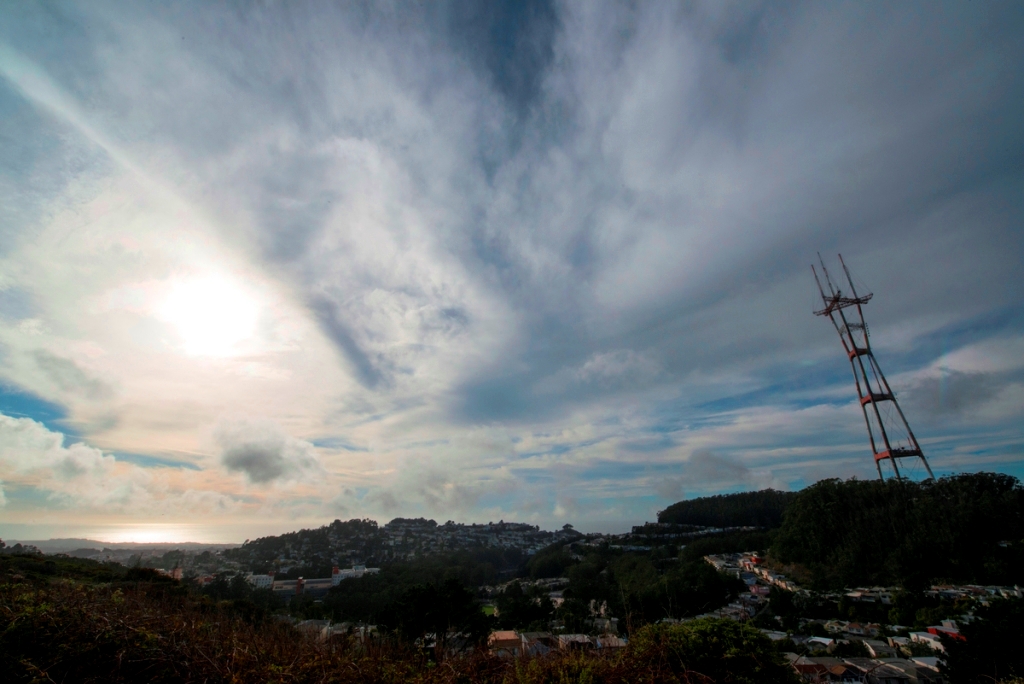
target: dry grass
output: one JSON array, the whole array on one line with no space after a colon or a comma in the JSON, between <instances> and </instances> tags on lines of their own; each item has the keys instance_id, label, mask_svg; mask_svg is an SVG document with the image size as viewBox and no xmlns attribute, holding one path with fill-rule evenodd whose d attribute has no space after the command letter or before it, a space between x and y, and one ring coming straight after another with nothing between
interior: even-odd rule
<instances>
[{"instance_id":1,"label":"dry grass","mask_svg":"<svg viewBox=\"0 0 1024 684\"><path fill-rule=\"evenodd\" d=\"M370 683L413 682L435 683L476 682L624 682L621 659L569 653L526 661L499 659L482 652L453 656L438 664L408 646L386 640L363 647L342 639L326 642L301 634L289 625L267 620L254 624L240 618L229 607L217 605L172 587L144 583L90 586L65 580L43 585L18 582L0 585L0 668L17 681L60 682L237 682Z\"/></svg>"}]
</instances>

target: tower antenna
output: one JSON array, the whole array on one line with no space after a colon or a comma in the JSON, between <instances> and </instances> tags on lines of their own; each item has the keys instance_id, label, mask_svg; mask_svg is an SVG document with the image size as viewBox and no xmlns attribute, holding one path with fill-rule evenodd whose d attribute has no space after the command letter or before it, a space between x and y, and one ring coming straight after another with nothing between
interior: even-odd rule
<instances>
[{"instance_id":1,"label":"tower antenna","mask_svg":"<svg viewBox=\"0 0 1024 684\"><path fill-rule=\"evenodd\" d=\"M814 314L820 316L828 316L838 333L851 365L877 471L880 479L884 479L882 464L887 463L896 479L901 479L900 462L906 459L921 461L930 479L934 476L920 446L871 350L868 327L864 320L863 307L874 297L871 292L857 293L848 268L839 254L839 261L845 275L849 291L844 293L838 280L834 283L819 253L819 263L825 283L824 287L815 265L811 266L824 306Z\"/></svg>"}]
</instances>

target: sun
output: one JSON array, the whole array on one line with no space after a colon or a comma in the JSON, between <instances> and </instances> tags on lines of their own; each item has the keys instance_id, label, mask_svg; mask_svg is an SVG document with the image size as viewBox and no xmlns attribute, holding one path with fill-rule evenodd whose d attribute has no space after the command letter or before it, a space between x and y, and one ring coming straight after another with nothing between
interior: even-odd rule
<instances>
[{"instance_id":1,"label":"sun","mask_svg":"<svg viewBox=\"0 0 1024 684\"><path fill-rule=\"evenodd\" d=\"M254 298L235 282L222 276L208 276L185 280L175 284L159 308L158 315L174 327L186 354L193 356L229 356L237 352L239 345L254 335L259 312L259 308Z\"/></svg>"},{"instance_id":2,"label":"sun","mask_svg":"<svg viewBox=\"0 0 1024 684\"><path fill-rule=\"evenodd\" d=\"M119 526L99 532L96 536L109 543L144 543L155 544L178 543L196 541L194 531L195 525L155 524L140 524Z\"/></svg>"}]
</instances>

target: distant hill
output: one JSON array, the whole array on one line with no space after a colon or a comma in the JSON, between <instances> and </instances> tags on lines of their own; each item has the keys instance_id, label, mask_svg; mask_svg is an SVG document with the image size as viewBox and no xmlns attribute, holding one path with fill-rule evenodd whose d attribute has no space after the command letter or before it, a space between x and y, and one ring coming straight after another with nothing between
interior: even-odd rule
<instances>
[{"instance_id":1,"label":"distant hill","mask_svg":"<svg viewBox=\"0 0 1024 684\"><path fill-rule=\"evenodd\" d=\"M116 543L80 538L66 538L43 540L17 540L4 538L4 542L10 546L19 543L25 546L34 546L44 553L67 553L87 549L94 549L98 551L103 549L141 551L152 550L156 551L181 550L199 551L208 550L219 550L239 547L241 544L212 544L193 542L167 543L140 543L128 542Z\"/></svg>"},{"instance_id":2,"label":"distant hill","mask_svg":"<svg viewBox=\"0 0 1024 684\"><path fill-rule=\"evenodd\" d=\"M658 514L658 522L667 523L719 527L730 527L751 526L767 528L781 527L784 510L799 494L795 492L784 492L770 489L760 491L702 497L673 504Z\"/></svg>"}]
</instances>

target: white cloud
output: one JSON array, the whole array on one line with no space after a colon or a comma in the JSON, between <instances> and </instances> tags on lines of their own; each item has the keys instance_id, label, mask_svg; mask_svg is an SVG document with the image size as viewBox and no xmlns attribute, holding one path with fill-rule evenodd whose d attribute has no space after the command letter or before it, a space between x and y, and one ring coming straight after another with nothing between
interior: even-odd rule
<instances>
[{"instance_id":1,"label":"white cloud","mask_svg":"<svg viewBox=\"0 0 1024 684\"><path fill-rule=\"evenodd\" d=\"M198 511L234 509L238 503L221 492L180 489L171 482L154 477L152 472L129 463L119 462L112 456L79 441L65 447L65 436L29 418L14 418L0 413L0 469L6 483L33 487L48 496L49 506L87 511L146 516L164 514L190 515Z\"/></svg>"},{"instance_id":2,"label":"white cloud","mask_svg":"<svg viewBox=\"0 0 1024 684\"><path fill-rule=\"evenodd\" d=\"M114 458L82 443L76 443L67 448L63 447L64 435L49 430L41 424L28 418L13 418L0 413L0 457L6 465L19 473L27 473L38 470L48 470L62 480L69 480L86 475L101 477L110 472L115 462Z\"/></svg>"}]
</instances>

